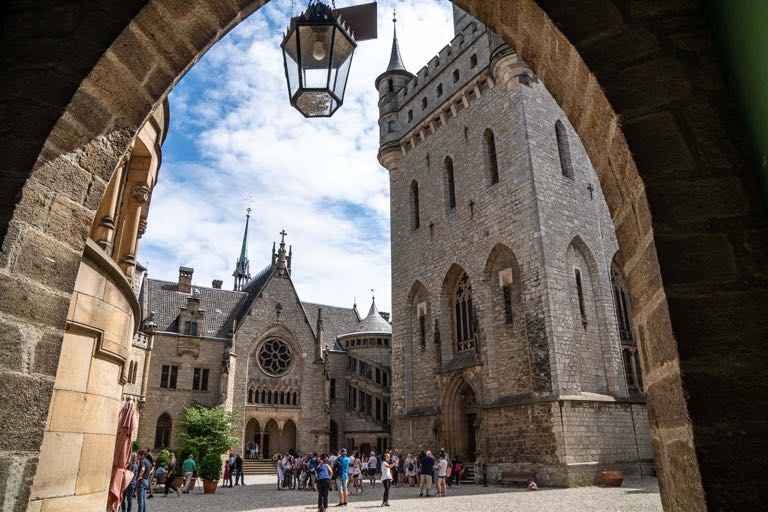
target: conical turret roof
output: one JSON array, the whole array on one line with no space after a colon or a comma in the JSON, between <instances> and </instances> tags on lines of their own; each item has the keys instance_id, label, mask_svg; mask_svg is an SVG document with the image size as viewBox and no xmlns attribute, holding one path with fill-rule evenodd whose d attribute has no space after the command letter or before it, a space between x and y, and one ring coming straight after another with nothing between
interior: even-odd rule
<instances>
[{"instance_id":1,"label":"conical turret roof","mask_svg":"<svg viewBox=\"0 0 768 512\"><path fill-rule=\"evenodd\" d=\"M390 60L386 72L397 71L407 71L404 65L400 51L397 36L396 30L396 26L395 26L393 39Z\"/></svg>"},{"instance_id":2,"label":"conical turret roof","mask_svg":"<svg viewBox=\"0 0 768 512\"><path fill-rule=\"evenodd\" d=\"M358 323L354 330L341 336L346 336L354 334L368 333L383 334L392 334L392 327L390 323L382 317L377 308L374 299L367 315L363 320Z\"/></svg>"}]
</instances>

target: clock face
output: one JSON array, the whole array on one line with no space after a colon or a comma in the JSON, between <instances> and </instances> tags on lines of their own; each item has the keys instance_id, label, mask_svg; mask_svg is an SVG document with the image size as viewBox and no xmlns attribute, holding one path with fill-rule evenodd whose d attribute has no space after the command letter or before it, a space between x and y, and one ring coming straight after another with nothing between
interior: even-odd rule
<instances>
[{"instance_id":1,"label":"clock face","mask_svg":"<svg viewBox=\"0 0 768 512\"><path fill-rule=\"evenodd\" d=\"M292 352L289 346L281 340L275 339L269 339L263 343L259 349L257 357L259 365L264 372L271 376L276 377L284 375L289 371L292 360Z\"/></svg>"}]
</instances>

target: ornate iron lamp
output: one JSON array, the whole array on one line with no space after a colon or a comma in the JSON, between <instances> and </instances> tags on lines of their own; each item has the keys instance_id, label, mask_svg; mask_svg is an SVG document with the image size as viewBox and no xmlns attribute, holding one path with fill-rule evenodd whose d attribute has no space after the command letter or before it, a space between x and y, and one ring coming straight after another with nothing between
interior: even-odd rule
<instances>
[{"instance_id":1,"label":"ornate iron lamp","mask_svg":"<svg viewBox=\"0 0 768 512\"><path fill-rule=\"evenodd\" d=\"M318 0L310 0L305 12L299 16L292 18L287 32L281 45L290 101L291 105L306 117L331 117L342 104L354 52L357 45L351 30L329 6Z\"/></svg>"}]
</instances>

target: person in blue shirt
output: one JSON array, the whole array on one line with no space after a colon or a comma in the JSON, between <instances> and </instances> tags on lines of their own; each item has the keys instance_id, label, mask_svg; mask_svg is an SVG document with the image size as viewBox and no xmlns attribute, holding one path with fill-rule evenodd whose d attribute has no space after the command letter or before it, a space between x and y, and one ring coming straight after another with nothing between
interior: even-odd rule
<instances>
[{"instance_id":1,"label":"person in blue shirt","mask_svg":"<svg viewBox=\"0 0 768 512\"><path fill-rule=\"evenodd\" d=\"M328 507L328 496L330 488L330 483L333 476L333 472L328 460L327 456L324 452L319 459L315 458L317 461L317 465L313 471L314 475L314 479L317 483L318 499L318 512L325 512Z\"/></svg>"},{"instance_id":2,"label":"person in blue shirt","mask_svg":"<svg viewBox=\"0 0 768 512\"><path fill-rule=\"evenodd\" d=\"M133 473L133 477L127 488L123 491L123 500L121 506L121 512L132 512L132 505L133 495L136 489L138 472L137 452L132 452L128 468Z\"/></svg>"},{"instance_id":3,"label":"person in blue shirt","mask_svg":"<svg viewBox=\"0 0 768 512\"><path fill-rule=\"evenodd\" d=\"M337 461L340 465L340 476L338 488L339 497L340 503L336 506L346 506L348 498L347 486L349 478L348 470L351 460L348 456L346 449L342 449L341 454Z\"/></svg>"}]
</instances>

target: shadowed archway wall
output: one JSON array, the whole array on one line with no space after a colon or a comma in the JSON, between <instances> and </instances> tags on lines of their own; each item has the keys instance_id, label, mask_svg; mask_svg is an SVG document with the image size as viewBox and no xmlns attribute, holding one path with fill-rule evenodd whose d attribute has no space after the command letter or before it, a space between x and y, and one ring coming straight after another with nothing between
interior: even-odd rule
<instances>
[{"instance_id":1,"label":"shadowed archway wall","mask_svg":"<svg viewBox=\"0 0 768 512\"><path fill-rule=\"evenodd\" d=\"M550 89L579 133L598 174L617 229L638 330L663 502L667 510L748 509L765 502L766 424L755 411L766 410L765 345L768 327L761 319L768 307L768 232L755 185L755 175L744 158L745 142L719 67L704 14L696 0L643 1L454 0L509 41ZM98 2L52 0L42 5L13 0L4 7L6 20L0 40L0 256L0 409L0 507L24 510L35 471L68 305L89 226L110 174L152 108L213 42L264 2L256 1L105 0Z\"/></svg>"}]
</instances>

